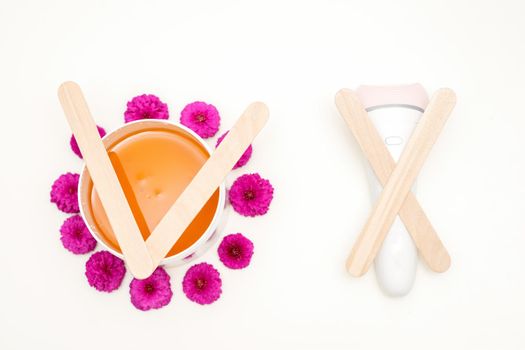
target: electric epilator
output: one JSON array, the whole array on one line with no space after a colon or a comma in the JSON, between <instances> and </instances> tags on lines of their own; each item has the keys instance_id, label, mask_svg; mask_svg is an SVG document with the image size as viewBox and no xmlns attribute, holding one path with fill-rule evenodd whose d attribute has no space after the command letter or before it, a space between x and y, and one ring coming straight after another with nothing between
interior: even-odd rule
<instances>
[{"instance_id":1,"label":"electric epilator","mask_svg":"<svg viewBox=\"0 0 525 350\"><path fill-rule=\"evenodd\" d=\"M428 103L428 95L420 84L388 86L361 86L356 91L369 116L393 158L397 162L405 146ZM397 216L383 243L374 263L376 275L379 284L385 293L392 296L404 296L411 290L415 277L418 258L416 246L400 218ZM374 202L383 190L372 169L368 166L368 176ZM415 187L411 190L415 193Z\"/></svg>"}]
</instances>

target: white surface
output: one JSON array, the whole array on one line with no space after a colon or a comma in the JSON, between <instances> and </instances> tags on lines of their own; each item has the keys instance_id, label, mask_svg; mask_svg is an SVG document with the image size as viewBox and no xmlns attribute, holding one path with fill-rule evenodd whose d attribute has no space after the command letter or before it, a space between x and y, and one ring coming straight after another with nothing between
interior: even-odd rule
<instances>
[{"instance_id":1,"label":"white surface","mask_svg":"<svg viewBox=\"0 0 525 350\"><path fill-rule=\"evenodd\" d=\"M0 94L3 124L1 133L2 183L1 210L3 243L0 255L0 349L91 349L127 345L127 349L347 348L356 349L524 349L525 283L525 186L523 89L525 80L524 2L520 1L332 1L192 2L2 1L0 7ZM219 266L223 279L223 297L208 308L187 301L179 287L184 269L170 270L175 294L171 304L160 311L141 313L128 302L129 274L118 292L104 295L88 287L83 274L85 257L74 256L61 247L57 231L64 218L49 202L49 186L61 171L80 171L81 163L68 149L69 132L55 93L60 82L67 79L79 81L99 123L110 129L120 126L126 100L142 92L156 93L169 104L174 118L185 104L198 98L215 104L222 113L224 131L253 99L265 101L270 107L272 120L257 140L250 166L236 172L259 171L275 184L276 196L268 216L251 219L232 214L226 230L244 232L257 246L252 264L247 271L230 271L219 264L214 253L203 258ZM451 254L453 267L443 275L432 274L420 263L414 288L408 296L399 300L384 296L371 273L358 280L347 275L343 264L356 235L365 221L371 206L361 153L334 105L334 94L342 87L354 88L360 84L409 83L419 81L430 91L446 85L458 93L458 104L418 178L418 197Z\"/></svg>"}]
</instances>

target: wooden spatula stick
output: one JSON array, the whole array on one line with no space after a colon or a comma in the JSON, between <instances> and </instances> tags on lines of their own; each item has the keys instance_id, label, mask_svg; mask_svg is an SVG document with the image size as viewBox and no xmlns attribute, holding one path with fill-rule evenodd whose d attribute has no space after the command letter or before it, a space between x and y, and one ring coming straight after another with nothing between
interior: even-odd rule
<instances>
[{"instance_id":1,"label":"wooden spatula stick","mask_svg":"<svg viewBox=\"0 0 525 350\"><path fill-rule=\"evenodd\" d=\"M384 187L396 165L394 160L384 143L355 92L344 88L336 94L336 104L340 113L348 125L380 182ZM413 193L409 191L400 210L399 215L411 236L423 259L434 272L444 272L450 267L450 257L447 251Z\"/></svg>"},{"instance_id":2,"label":"wooden spatula stick","mask_svg":"<svg viewBox=\"0 0 525 350\"><path fill-rule=\"evenodd\" d=\"M385 186L364 228L358 238L347 261L347 269L353 276L361 276L366 272L373 261L386 235L403 204L408 193L433 145L439 135L455 104L456 98L454 92L448 89L441 89L435 93L426 109L424 114L415 129L402 154L398 163Z\"/></svg>"},{"instance_id":3,"label":"wooden spatula stick","mask_svg":"<svg viewBox=\"0 0 525 350\"><path fill-rule=\"evenodd\" d=\"M65 82L58 88L58 96L70 126L82 153L83 157L110 223L131 273L138 278L147 278L153 270L153 266L150 256L115 172L99 134L81 90L75 82Z\"/></svg>"},{"instance_id":4,"label":"wooden spatula stick","mask_svg":"<svg viewBox=\"0 0 525 350\"><path fill-rule=\"evenodd\" d=\"M155 266L163 259L182 234L187 227L224 180L235 164L267 122L269 113L265 104L257 102L251 104L245 111L218 147L174 203L146 241L147 246Z\"/></svg>"}]
</instances>

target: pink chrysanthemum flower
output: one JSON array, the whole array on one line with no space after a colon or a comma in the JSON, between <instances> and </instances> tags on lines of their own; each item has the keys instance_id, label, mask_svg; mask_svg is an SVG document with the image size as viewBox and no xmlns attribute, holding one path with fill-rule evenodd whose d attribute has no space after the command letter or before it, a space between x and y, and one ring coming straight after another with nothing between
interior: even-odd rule
<instances>
[{"instance_id":1,"label":"pink chrysanthemum flower","mask_svg":"<svg viewBox=\"0 0 525 350\"><path fill-rule=\"evenodd\" d=\"M126 124L128 122L143 119L169 119L169 113L167 104L163 103L157 96L150 94L142 94L144 95L137 96L127 103L127 108L124 114Z\"/></svg>"},{"instance_id":2,"label":"pink chrysanthemum flower","mask_svg":"<svg viewBox=\"0 0 525 350\"><path fill-rule=\"evenodd\" d=\"M77 197L78 188L79 174L73 173L69 173L62 174L59 178L54 181L50 194L50 198L51 202L57 205L58 209L66 213L79 213L78 196Z\"/></svg>"},{"instance_id":3,"label":"pink chrysanthemum flower","mask_svg":"<svg viewBox=\"0 0 525 350\"><path fill-rule=\"evenodd\" d=\"M203 138L208 138L215 135L219 129L220 123L220 116L218 110L212 104L208 104L204 102L196 101L185 106L181 113L180 122L192 130Z\"/></svg>"},{"instance_id":4,"label":"pink chrysanthemum flower","mask_svg":"<svg viewBox=\"0 0 525 350\"><path fill-rule=\"evenodd\" d=\"M219 298L222 292L222 283L219 272L211 264L205 263L200 263L189 268L184 277L183 282L183 290L185 294L190 300L202 305L214 303Z\"/></svg>"},{"instance_id":5,"label":"pink chrysanthemum flower","mask_svg":"<svg viewBox=\"0 0 525 350\"><path fill-rule=\"evenodd\" d=\"M134 278L130 284L131 303L138 309L144 311L161 308L168 304L171 300L173 293L171 289L170 277L162 267L157 267L157 268L150 277L141 280Z\"/></svg>"},{"instance_id":6,"label":"pink chrysanthemum flower","mask_svg":"<svg viewBox=\"0 0 525 350\"><path fill-rule=\"evenodd\" d=\"M226 267L233 269L243 269L249 265L254 251L254 245L250 240L240 233L235 234L231 234L224 237L218 248L218 254L220 259Z\"/></svg>"},{"instance_id":7,"label":"pink chrysanthemum flower","mask_svg":"<svg viewBox=\"0 0 525 350\"><path fill-rule=\"evenodd\" d=\"M229 199L235 211L244 216L250 216L252 217L266 214L273 198L274 188L268 180L261 178L259 174L256 173L243 175L236 179L229 191Z\"/></svg>"},{"instance_id":8,"label":"pink chrysanthemum flower","mask_svg":"<svg viewBox=\"0 0 525 350\"><path fill-rule=\"evenodd\" d=\"M126 269L123 261L119 258L106 251L102 251L92 254L86 263L86 269L85 274L87 278L89 285L100 291L107 292L111 292L119 288L126 272Z\"/></svg>"},{"instance_id":9,"label":"pink chrysanthemum flower","mask_svg":"<svg viewBox=\"0 0 525 350\"><path fill-rule=\"evenodd\" d=\"M72 150L78 157L82 159L83 157L81 153L80 149L74 135L72 135L70 139L70 146ZM100 137L104 137L106 134L106 133L105 129L97 125L97 129L100 136Z\"/></svg>"},{"instance_id":10,"label":"pink chrysanthemum flower","mask_svg":"<svg viewBox=\"0 0 525 350\"><path fill-rule=\"evenodd\" d=\"M236 169L243 166L248 162L251 157L252 153L253 150L251 145L250 145L239 159L235 165L234 165L233 169ZM216 147L220 146L219 145L228 133L229 132L227 132L217 139Z\"/></svg>"},{"instance_id":11,"label":"pink chrysanthemum flower","mask_svg":"<svg viewBox=\"0 0 525 350\"><path fill-rule=\"evenodd\" d=\"M65 220L60 228L61 238L60 238L64 248L75 254L84 254L93 250L96 246L97 242L90 233L84 221L80 215L73 215Z\"/></svg>"}]
</instances>

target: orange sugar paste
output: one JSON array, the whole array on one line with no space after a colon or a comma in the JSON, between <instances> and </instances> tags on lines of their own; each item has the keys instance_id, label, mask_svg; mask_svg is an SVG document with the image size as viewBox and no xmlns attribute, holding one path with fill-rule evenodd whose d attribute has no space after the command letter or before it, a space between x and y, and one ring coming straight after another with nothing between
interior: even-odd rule
<instances>
[{"instance_id":1,"label":"orange sugar paste","mask_svg":"<svg viewBox=\"0 0 525 350\"><path fill-rule=\"evenodd\" d=\"M115 142L108 148L108 153L143 237L147 238L168 210L209 157L207 150L188 133L180 129L149 128L126 136ZM210 225L217 209L219 198L219 190L217 190L208 201L169 252L166 256L171 256L185 250L198 240ZM95 188L90 179L90 201L89 206L93 215L94 222L103 240L111 247L121 253L121 250L103 208Z\"/></svg>"}]
</instances>

